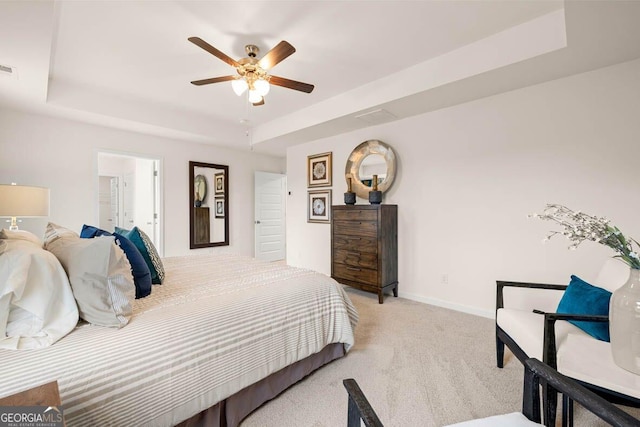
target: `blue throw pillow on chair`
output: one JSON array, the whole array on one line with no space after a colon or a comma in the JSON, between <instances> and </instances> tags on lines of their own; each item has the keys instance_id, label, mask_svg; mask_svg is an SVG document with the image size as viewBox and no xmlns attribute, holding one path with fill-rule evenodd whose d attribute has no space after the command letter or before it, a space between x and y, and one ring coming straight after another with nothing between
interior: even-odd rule
<instances>
[{"instance_id":1,"label":"blue throw pillow on chair","mask_svg":"<svg viewBox=\"0 0 640 427\"><path fill-rule=\"evenodd\" d=\"M124 252L131 266L136 292L135 298L138 299L148 296L152 290L151 274L146 262L139 250L130 240L118 233L111 233L93 226L84 224L80 236L82 238L91 238L99 236L114 236L117 243Z\"/></svg>"},{"instance_id":2,"label":"blue throw pillow on chair","mask_svg":"<svg viewBox=\"0 0 640 427\"><path fill-rule=\"evenodd\" d=\"M566 314L605 315L609 315L609 304L612 293L604 289L592 285L572 274L570 283L565 291L557 309L557 313ZM609 322L600 322L578 321L570 320L568 321L595 338L605 342L610 342L609 327Z\"/></svg>"}]
</instances>

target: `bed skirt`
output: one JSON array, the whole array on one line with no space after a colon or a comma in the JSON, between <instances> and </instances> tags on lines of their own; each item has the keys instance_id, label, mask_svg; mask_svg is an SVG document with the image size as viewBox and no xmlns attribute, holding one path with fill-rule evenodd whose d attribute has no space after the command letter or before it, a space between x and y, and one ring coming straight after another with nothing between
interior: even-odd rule
<instances>
[{"instance_id":1,"label":"bed skirt","mask_svg":"<svg viewBox=\"0 0 640 427\"><path fill-rule=\"evenodd\" d=\"M198 427L202 426L213 427L237 427L243 419L264 403L274 398L289 387L324 365L345 355L343 343L334 343L326 346L319 352L288 366L256 383L245 388L226 399L182 422L176 427Z\"/></svg>"}]
</instances>

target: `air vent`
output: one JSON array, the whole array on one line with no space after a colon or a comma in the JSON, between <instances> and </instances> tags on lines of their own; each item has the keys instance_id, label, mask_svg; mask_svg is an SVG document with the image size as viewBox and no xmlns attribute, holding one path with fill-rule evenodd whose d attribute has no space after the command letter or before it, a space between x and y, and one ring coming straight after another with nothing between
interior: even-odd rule
<instances>
[{"instance_id":1,"label":"air vent","mask_svg":"<svg viewBox=\"0 0 640 427\"><path fill-rule=\"evenodd\" d=\"M355 118L359 119L369 124L378 124L392 121L397 119L397 117L391 113L383 109L378 109L372 111L355 116Z\"/></svg>"},{"instance_id":2,"label":"air vent","mask_svg":"<svg viewBox=\"0 0 640 427\"><path fill-rule=\"evenodd\" d=\"M17 78L17 75L15 67L0 64L0 76L11 77Z\"/></svg>"}]
</instances>

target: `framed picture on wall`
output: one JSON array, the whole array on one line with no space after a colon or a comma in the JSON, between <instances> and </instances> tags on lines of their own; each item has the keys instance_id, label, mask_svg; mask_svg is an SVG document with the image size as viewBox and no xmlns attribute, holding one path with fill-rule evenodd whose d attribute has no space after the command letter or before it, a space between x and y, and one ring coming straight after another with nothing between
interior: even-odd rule
<instances>
[{"instance_id":1,"label":"framed picture on wall","mask_svg":"<svg viewBox=\"0 0 640 427\"><path fill-rule=\"evenodd\" d=\"M308 217L307 222L324 223L330 223L331 200L332 190L327 189L325 190L318 190L308 191Z\"/></svg>"},{"instance_id":2,"label":"framed picture on wall","mask_svg":"<svg viewBox=\"0 0 640 427\"><path fill-rule=\"evenodd\" d=\"M215 214L215 218L224 218L225 216L225 201L224 197L215 197L214 202Z\"/></svg>"},{"instance_id":3,"label":"framed picture on wall","mask_svg":"<svg viewBox=\"0 0 640 427\"><path fill-rule=\"evenodd\" d=\"M214 176L214 193L217 194L224 194L224 173L216 173Z\"/></svg>"},{"instance_id":4,"label":"framed picture on wall","mask_svg":"<svg viewBox=\"0 0 640 427\"><path fill-rule=\"evenodd\" d=\"M332 186L332 152L325 153L308 156L307 172L308 182L308 187Z\"/></svg>"}]
</instances>

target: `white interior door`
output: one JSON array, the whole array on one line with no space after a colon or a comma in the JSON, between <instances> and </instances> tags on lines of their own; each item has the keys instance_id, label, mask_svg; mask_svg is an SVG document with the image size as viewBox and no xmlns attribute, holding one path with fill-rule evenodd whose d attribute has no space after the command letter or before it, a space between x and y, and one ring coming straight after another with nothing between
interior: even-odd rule
<instances>
[{"instance_id":1,"label":"white interior door","mask_svg":"<svg viewBox=\"0 0 640 427\"><path fill-rule=\"evenodd\" d=\"M112 223L112 227L120 227L120 200L119 177L110 177L110 222Z\"/></svg>"},{"instance_id":2,"label":"white interior door","mask_svg":"<svg viewBox=\"0 0 640 427\"><path fill-rule=\"evenodd\" d=\"M262 172L256 171L254 176L255 186L255 258L270 261L284 260L286 255L285 244L286 176L281 174Z\"/></svg>"},{"instance_id":3,"label":"white interior door","mask_svg":"<svg viewBox=\"0 0 640 427\"><path fill-rule=\"evenodd\" d=\"M135 224L141 229L155 242L155 231L154 222L155 204L154 200L155 194L155 184L154 173L155 171L154 160L137 158L136 162L135 197L135 215L134 220Z\"/></svg>"},{"instance_id":4,"label":"white interior door","mask_svg":"<svg viewBox=\"0 0 640 427\"><path fill-rule=\"evenodd\" d=\"M135 198L136 180L135 173L128 173L124 175L123 184L123 228L128 229L132 229L135 225L135 213L136 209Z\"/></svg>"},{"instance_id":5,"label":"white interior door","mask_svg":"<svg viewBox=\"0 0 640 427\"><path fill-rule=\"evenodd\" d=\"M114 232L114 227L118 225L117 220L118 216L117 212L118 208L117 177L103 176L99 176L99 227L110 232ZM115 188L115 199L114 196L114 186Z\"/></svg>"}]
</instances>

